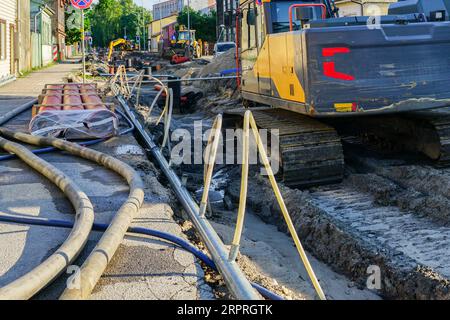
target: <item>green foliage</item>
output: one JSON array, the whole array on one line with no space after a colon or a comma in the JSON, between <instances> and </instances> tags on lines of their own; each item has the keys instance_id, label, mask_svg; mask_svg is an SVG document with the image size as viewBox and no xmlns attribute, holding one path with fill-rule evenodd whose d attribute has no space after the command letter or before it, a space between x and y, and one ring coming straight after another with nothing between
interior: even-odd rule
<instances>
[{"instance_id":1,"label":"green foliage","mask_svg":"<svg viewBox=\"0 0 450 320\"><path fill-rule=\"evenodd\" d=\"M70 9L65 12L66 30L66 44L70 45L77 42L81 41L81 29L80 31L81 23L81 11L76 9ZM85 14L84 26L85 30L90 30L90 26L89 11L86 9ZM70 28L67 26L73 26Z\"/></svg>"},{"instance_id":2,"label":"green foliage","mask_svg":"<svg viewBox=\"0 0 450 320\"><path fill-rule=\"evenodd\" d=\"M212 10L209 14L205 14L198 11L194 11L192 8L185 6L182 11L177 18L178 23L187 27L188 23L187 15L189 9L190 21L190 25L191 29L196 30L196 38L199 39L205 40L209 42L214 42L216 39L216 12Z\"/></svg>"},{"instance_id":3,"label":"green foliage","mask_svg":"<svg viewBox=\"0 0 450 320\"><path fill-rule=\"evenodd\" d=\"M67 45L70 45L78 42L81 41L81 31L78 29L71 29L66 31L66 36L65 41Z\"/></svg>"},{"instance_id":4,"label":"green foliage","mask_svg":"<svg viewBox=\"0 0 450 320\"><path fill-rule=\"evenodd\" d=\"M96 46L107 47L110 41L115 39L124 37L125 27L126 29L127 39L133 40L136 36L142 33L143 26L147 26L150 22L152 18L150 12L137 5L131 0L100 0L97 4L92 6L92 9L87 12L86 15L89 21L95 47Z\"/></svg>"}]
</instances>

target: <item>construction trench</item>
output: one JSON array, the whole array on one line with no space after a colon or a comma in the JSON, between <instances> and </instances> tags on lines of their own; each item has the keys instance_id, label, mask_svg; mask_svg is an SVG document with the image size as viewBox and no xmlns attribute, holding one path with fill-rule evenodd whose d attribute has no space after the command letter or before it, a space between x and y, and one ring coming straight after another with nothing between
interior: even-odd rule
<instances>
[{"instance_id":1,"label":"construction trench","mask_svg":"<svg viewBox=\"0 0 450 320\"><path fill-rule=\"evenodd\" d=\"M206 205L202 206L205 193L205 165L173 162L170 154L179 141L178 132L189 133L194 146L196 138L206 150L209 135L218 115L223 115L223 129L242 128L242 121L226 113L242 104L233 74L234 56L232 50L212 60L198 59L174 66L152 54L131 52L121 60L116 56L114 72L95 55L88 57L88 71L91 76L83 86L80 74L73 74L69 83L46 85L38 100L0 118L0 141L0 225L4 234L1 244L5 257L0 266L0 299L319 299L321 290L327 299L341 300L354 299L450 299L450 257L447 252L450 239L450 169L437 167L419 154L393 150L353 137L344 137L345 172L343 182L318 187L296 188L277 182L299 240L307 252L307 258L300 259L299 252L268 178L259 173L263 163L250 164L245 218L236 261L228 256L234 242L241 199L241 164L216 163L211 174ZM71 274L65 270L72 265L80 266L79 286L66 287ZM22 247L8 248L16 232L24 232L28 238ZM29 208L41 205L40 192L53 202L46 212ZM47 237L48 252L36 253L34 242ZM14 185L31 184L24 194L13 197ZM376 287L369 285L373 270L380 273L380 283ZM166 255L177 262L160 266L153 263ZM41 173L46 177L44 190L32 186L42 180ZM171 281L170 274L181 275L182 283ZM169 287L159 295L154 292L159 285ZM170 224L169 231L160 228L162 224ZM199 155L192 149L192 158ZM71 141L51 137L63 137Z\"/></svg>"}]
</instances>

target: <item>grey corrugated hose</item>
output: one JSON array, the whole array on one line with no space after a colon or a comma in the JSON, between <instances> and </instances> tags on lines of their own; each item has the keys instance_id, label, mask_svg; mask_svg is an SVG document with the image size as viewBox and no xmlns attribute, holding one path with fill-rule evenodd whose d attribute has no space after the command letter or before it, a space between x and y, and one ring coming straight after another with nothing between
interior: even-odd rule
<instances>
[{"instance_id":1,"label":"grey corrugated hose","mask_svg":"<svg viewBox=\"0 0 450 320\"><path fill-rule=\"evenodd\" d=\"M70 153L98 163L124 177L130 186L130 190L128 198L114 217L109 226L94 249L81 267L78 282L80 286L76 288L67 288L59 299L88 299L91 293L123 239L129 226L139 211L144 200L144 186L141 178L137 172L131 167L123 162L115 158L97 151L64 140L48 137L40 137L18 132L3 128L0 128L0 134L12 138L31 144L42 146L52 146Z\"/></svg>"},{"instance_id":2,"label":"grey corrugated hose","mask_svg":"<svg viewBox=\"0 0 450 320\"><path fill-rule=\"evenodd\" d=\"M23 146L0 137L0 147L7 151L15 154L29 166L47 178L56 185L68 198L76 210L75 223L69 235L61 246L49 257L43 262L27 273L1 288L0 289L0 299L22 300L30 298L55 279L77 256L83 248L86 243L94 221L94 213L92 205L86 194L68 177L58 169L40 158Z\"/></svg>"}]
</instances>

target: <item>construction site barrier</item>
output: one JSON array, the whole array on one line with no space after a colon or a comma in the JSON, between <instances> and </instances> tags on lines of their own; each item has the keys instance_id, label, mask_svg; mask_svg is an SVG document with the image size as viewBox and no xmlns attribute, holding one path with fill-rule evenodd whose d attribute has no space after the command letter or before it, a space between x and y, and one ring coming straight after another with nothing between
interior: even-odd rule
<instances>
[{"instance_id":1,"label":"construction site barrier","mask_svg":"<svg viewBox=\"0 0 450 320\"><path fill-rule=\"evenodd\" d=\"M248 184L249 163L250 141L250 128L252 132L259 152L278 203L282 212L284 218L302 261L314 287L320 299L325 300L326 298L304 250L287 209L277 183L261 138L259 134L258 127L250 110L247 110L244 115L243 130L242 153L242 165L240 195L236 226L228 258L230 262L235 261L238 255L244 222L246 207ZM200 208L200 214L203 218L206 212L209 189L211 182L214 164L216 160L216 155L221 132L222 115L218 115L213 123L212 130L209 136L205 154L206 166L205 164L204 187Z\"/></svg>"}]
</instances>

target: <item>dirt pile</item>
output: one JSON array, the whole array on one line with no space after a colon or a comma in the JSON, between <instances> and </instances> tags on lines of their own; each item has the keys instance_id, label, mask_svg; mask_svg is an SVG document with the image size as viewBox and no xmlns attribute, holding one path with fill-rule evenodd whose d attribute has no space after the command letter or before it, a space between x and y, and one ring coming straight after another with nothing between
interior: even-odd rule
<instances>
[{"instance_id":1,"label":"dirt pile","mask_svg":"<svg viewBox=\"0 0 450 320\"><path fill-rule=\"evenodd\" d=\"M234 49L230 49L221 55L214 57L209 64L204 67L198 75L202 77L211 76L215 76L219 75L222 71L236 68L236 64L235 57L236 57Z\"/></svg>"},{"instance_id":2,"label":"dirt pile","mask_svg":"<svg viewBox=\"0 0 450 320\"><path fill-rule=\"evenodd\" d=\"M202 69L198 75L200 77L215 77L220 76L223 71L234 69L236 68L235 57L235 51L231 49L219 56L213 58L211 62ZM212 80L202 81L196 82L196 86L200 88L206 93L215 93L219 95L223 95L225 93L228 98L235 94L237 87L237 83L236 79L225 79L221 80ZM233 76L237 73L228 73L223 76Z\"/></svg>"},{"instance_id":3,"label":"dirt pile","mask_svg":"<svg viewBox=\"0 0 450 320\"><path fill-rule=\"evenodd\" d=\"M189 61L179 64L171 64L166 60L165 64L161 65L161 70L157 72L163 74L168 74L176 76L185 79L196 77L205 64L204 60L197 60Z\"/></svg>"}]
</instances>

